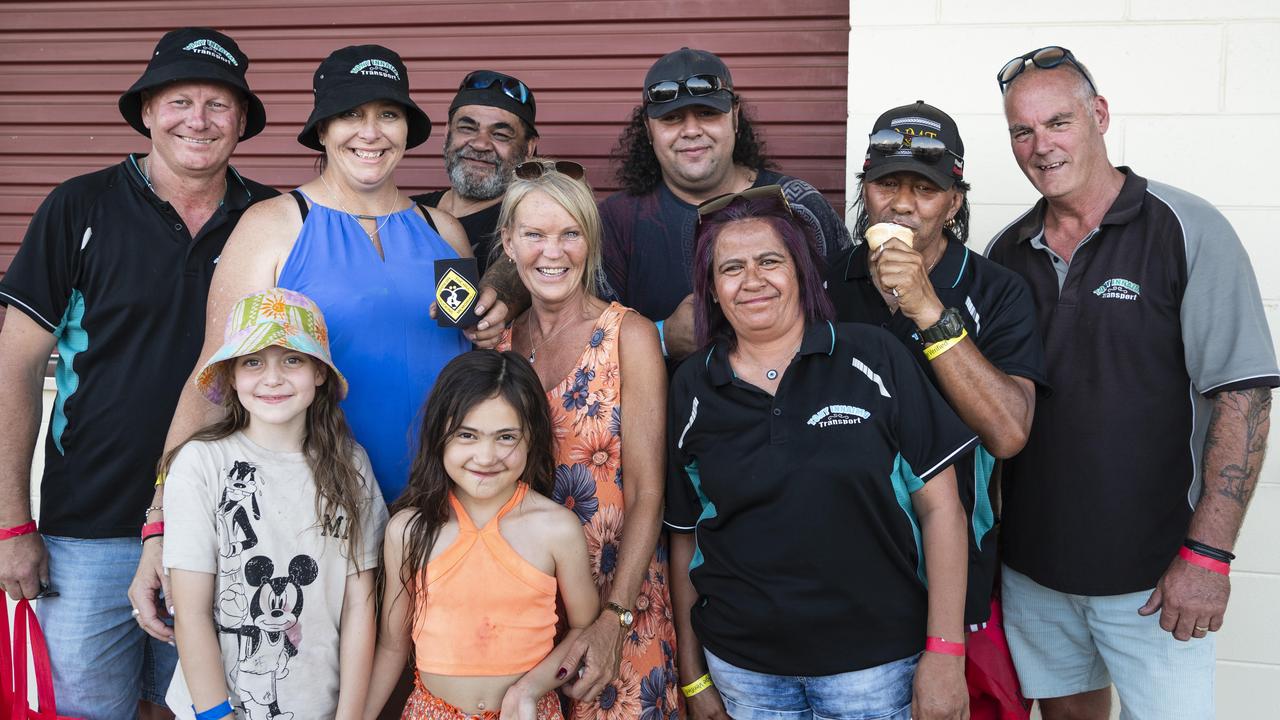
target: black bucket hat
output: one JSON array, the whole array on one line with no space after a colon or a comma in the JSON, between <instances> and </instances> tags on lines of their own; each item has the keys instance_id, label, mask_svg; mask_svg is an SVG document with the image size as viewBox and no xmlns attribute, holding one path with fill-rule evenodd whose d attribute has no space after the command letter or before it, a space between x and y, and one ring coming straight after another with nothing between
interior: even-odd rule
<instances>
[{"instance_id":1,"label":"black bucket hat","mask_svg":"<svg viewBox=\"0 0 1280 720\"><path fill-rule=\"evenodd\" d=\"M399 55L390 49L377 45L346 46L332 53L320 64L313 78L314 108L297 140L300 144L323 153L316 126L320 121L372 101L383 100L397 103L405 108L408 123L407 148L414 148L427 140L431 131L431 122L428 116L410 97L407 70Z\"/></svg>"},{"instance_id":2,"label":"black bucket hat","mask_svg":"<svg viewBox=\"0 0 1280 720\"><path fill-rule=\"evenodd\" d=\"M250 89L245 79L250 60L230 37L209 28L181 28L165 34L158 43L143 75L119 98L118 106L122 116L134 129L148 138L152 135L142 120L142 92L178 81L215 81L232 87L243 93L246 103L246 121L244 133L239 139L246 140L260 133L266 125L266 114L262 102Z\"/></svg>"}]
</instances>

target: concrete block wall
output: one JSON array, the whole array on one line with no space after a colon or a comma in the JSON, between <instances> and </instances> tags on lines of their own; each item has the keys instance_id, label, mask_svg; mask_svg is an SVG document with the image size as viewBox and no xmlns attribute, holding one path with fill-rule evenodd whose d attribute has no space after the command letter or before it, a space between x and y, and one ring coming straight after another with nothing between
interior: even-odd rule
<instances>
[{"instance_id":1,"label":"concrete block wall","mask_svg":"<svg viewBox=\"0 0 1280 720\"><path fill-rule=\"evenodd\" d=\"M1271 322L1273 339L1280 339L1280 183L1275 170L1280 144L1280 2L1269 0L1080 0L1069 3L1014 3L995 0L929 0L908 5L851 0L848 196L853 197L870 127L881 111L923 98L956 118L966 145L966 174L972 185L972 247L981 251L993 235L1031 205L1038 196L1013 162L995 74L1009 58L1051 43L1068 47L1088 65L1111 108L1112 123L1106 139L1113 162L1200 195L1215 204L1230 219L1251 256ZM1275 717L1274 688L1280 685L1280 627L1273 621L1280 593L1280 433L1272 432L1272 450L1243 530L1232 575L1233 593L1225 625L1218 638L1217 706L1219 718Z\"/></svg>"}]
</instances>

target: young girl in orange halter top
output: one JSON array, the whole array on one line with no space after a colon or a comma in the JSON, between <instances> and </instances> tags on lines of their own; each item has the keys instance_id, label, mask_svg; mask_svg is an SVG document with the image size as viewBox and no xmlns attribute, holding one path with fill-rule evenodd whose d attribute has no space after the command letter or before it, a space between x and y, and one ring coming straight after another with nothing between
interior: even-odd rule
<instances>
[{"instance_id":1,"label":"young girl in orange halter top","mask_svg":"<svg viewBox=\"0 0 1280 720\"><path fill-rule=\"evenodd\" d=\"M563 717L554 688L576 677L576 670L559 664L571 640L598 616L598 594L591 577L585 540L576 514L549 499L554 471L553 436L544 392L528 362L513 352L473 351L455 358L441 372L426 404L417 454L412 465L408 488L393 507L384 540L385 583L378 640L365 717L374 718L381 712L413 649L415 686L401 718L435 720L501 716L509 720L549 720ZM571 630L555 645L557 592L562 598Z\"/></svg>"}]
</instances>

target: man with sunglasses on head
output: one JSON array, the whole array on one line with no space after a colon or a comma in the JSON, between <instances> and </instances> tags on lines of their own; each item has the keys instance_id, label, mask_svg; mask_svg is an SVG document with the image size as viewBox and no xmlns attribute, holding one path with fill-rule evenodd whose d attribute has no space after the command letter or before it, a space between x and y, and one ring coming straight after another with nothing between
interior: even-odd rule
<instances>
[{"instance_id":1,"label":"man with sunglasses on head","mask_svg":"<svg viewBox=\"0 0 1280 720\"><path fill-rule=\"evenodd\" d=\"M781 185L797 216L814 230L823 256L850 245L850 236L839 215L814 187L804 181L775 172L765 156L745 104L735 92L730 71L720 58L707 51L683 48L659 58L646 74L641 106L636 107L614 153L619 165L617 178L623 189L600 204L604 229L603 262L608 288L616 299L656 322L666 355L675 361L693 351L691 262L698 204L725 194L773 184Z\"/></svg>"},{"instance_id":2,"label":"man with sunglasses on head","mask_svg":"<svg viewBox=\"0 0 1280 720\"><path fill-rule=\"evenodd\" d=\"M962 420L980 436L981 445L955 462L957 486L969 518L969 560L965 623L970 632L980 630L989 617L997 564L994 502L990 483L996 459L1014 456L1024 445L1034 415L1036 386L1045 384L1043 355L1028 287L1018 275L967 249L969 217L963 143L953 118L937 108L919 101L883 112L873 126L857 191L855 234L861 238L873 224L892 223L898 227L886 243L864 242L829 258L825 284L840 321L879 325L899 339ZM993 702L995 698L972 697L970 706L976 717ZM981 666L969 668L971 673L985 672Z\"/></svg>"},{"instance_id":3,"label":"man with sunglasses on head","mask_svg":"<svg viewBox=\"0 0 1280 720\"><path fill-rule=\"evenodd\" d=\"M1214 639L1227 607L1231 553L1262 462L1269 426L1271 391L1280 378L1256 280L1248 256L1227 220L1203 199L1109 163L1104 138L1110 122L1109 106L1086 69L1067 49L1054 46L1013 58L998 75L1014 158L1043 198L996 237L987 254L1024 277L1031 287L1054 395L1040 399L1026 448L1003 466L1002 578L1006 631L1025 693L1040 699L1045 720L1107 718L1114 681L1126 718L1197 719L1214 717Z\"/></svg>"},{"instance_id":4,"label":"man with sunglasses on head","mask_svg":"<svg viewBox=\"0 0 1280 720\"><path fill-rule=\"evenodd\" d=\"M481 272L487 268L502 197L512 177L514 167L535 154L538 136L535 124L536 108L533 92L517 78L490 70L478 70L467 74L449 108L449 123L444 145L444 168L450 179L450 188L411 197L416 202L448 212L459 220L467 234Z\"/></svg>"}]
</instances>

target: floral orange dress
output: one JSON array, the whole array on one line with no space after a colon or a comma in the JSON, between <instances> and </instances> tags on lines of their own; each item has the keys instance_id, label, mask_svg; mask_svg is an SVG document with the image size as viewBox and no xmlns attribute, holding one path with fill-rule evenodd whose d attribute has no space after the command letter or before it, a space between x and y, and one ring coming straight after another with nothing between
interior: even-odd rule
<instances>
[{"instance_id":1,"label":"floral orange dress","mask_svg":"<svg viewBox=\"0 0 1280 720\"><path fill-rule=\"evenodd\" d=\"M548 394L556 446L556 467L553 499L575 512L582 524L587 541L592 574L603 604L610 592L622 540L624 509L623 488L625 475L621 460L622 431L621 380L618 360L620 329L625 314L632 311L615 302L602 312L583 351L570 374ZM665 536L660 536L635 604L635 622L624 642L619 676L592 703L577 703L572 717L581 720L676 720L684 714L675 666L676 640L668 586L668 551ZM511 348L510 329L499 342L499 350Z\"/></svg>"}]
</instances>

